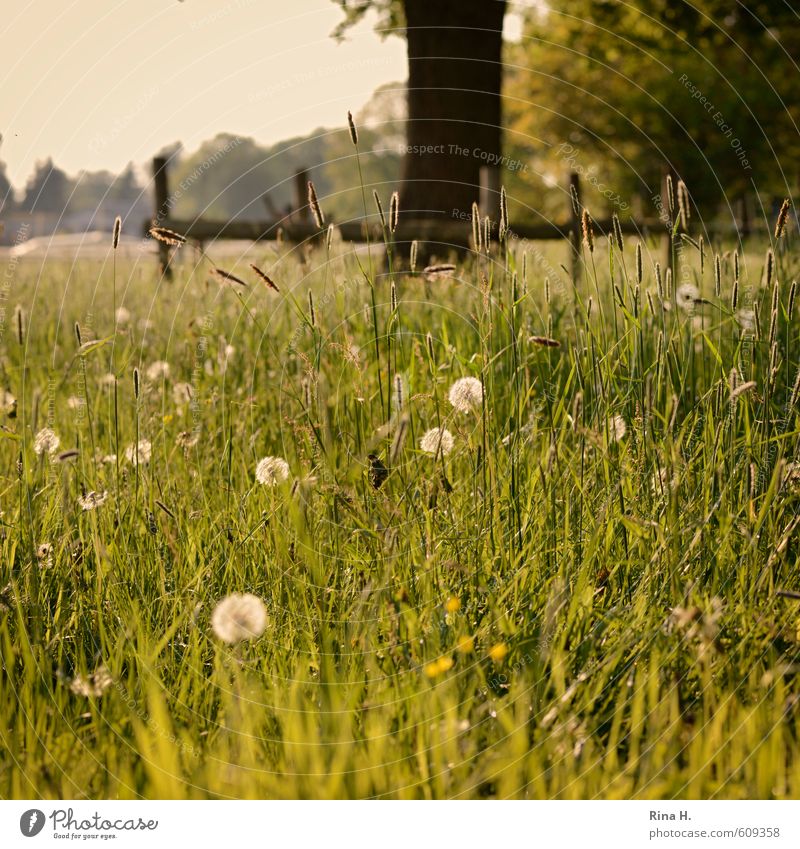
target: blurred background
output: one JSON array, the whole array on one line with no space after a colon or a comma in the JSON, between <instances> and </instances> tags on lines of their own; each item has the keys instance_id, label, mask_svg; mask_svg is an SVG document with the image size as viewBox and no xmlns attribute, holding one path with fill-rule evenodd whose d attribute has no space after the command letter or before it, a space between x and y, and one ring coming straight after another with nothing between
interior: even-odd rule
<instances>
[{"instance_id":1,"label":"blurred background","mask_svg":"<svg viewBox=\"0 0 800 849\"><path fill-rule=\"evenodd\" d=\"M479 167L496 168L494 184L507 186L512 221L566 220L569 174L580 174L583 201L595 216L656 218L665 173L685 181L698 217L747 230L765 228L783 197L792 195L798 179L800 15L785 0L733 3L714 0L554 0L523 3L311 0L267 4L246 0L146 0L137 4L85 0L60 7L38 0L6 15L2 30L6 57L0 88L0 201L1 243L21 251L31 240L109 231L120 214L128 238L139 238L154 209L151 159L159 154L168 162L170 219L287 221L299 206L294 174L303 170L314 181L329 220L344 221L364 214L346 116L354 113L365 182L385 196L400 188L403 208L418 217L452 216L478 198ZM437 153L406 153L406 145L441 147Z\"/></svg>"}]
</instances>

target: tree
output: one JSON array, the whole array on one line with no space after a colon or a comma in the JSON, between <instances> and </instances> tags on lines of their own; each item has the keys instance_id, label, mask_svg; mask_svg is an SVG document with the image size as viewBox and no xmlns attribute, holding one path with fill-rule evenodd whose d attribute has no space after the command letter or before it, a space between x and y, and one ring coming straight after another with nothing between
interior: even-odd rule
<instances>
[{"instance_id":1,"label":"tree","mask_svg":"<svg viewBox=\"0 0 800 849\"><path fill-rule=\"evenodd\" d=\"M5 162L0 161L0 212L8 212L13 209L14 203L13 188L7 175L6 171L7 167Z\"/></svg>"},{"instance_id":2,"label":"tree","mask_svg":"<svg viewBox=\"0 0 800 849\"><path fill-rule=\"evenodd\" d=\"M501 92L502 66L501 62L503 22L507 0L377 0L353 4L343 0L334 0L345 10L345 19L337 31L337 36L364 15L369 8L376 8L380 16L379 31L384 35L406 33L409 66L407 143L402 172L401 207L411 217L451 217L454 210L468 213L478 196L481 165L499 163L502 151Z\"/></svg>"},{"instance_id":3,"label":"tree","mask_svg":"<svg viewBox=\"0 0 800 849\"><path fill-rule=\"evenodd\" d=\"M686 182L694 202L706 216L754 188L782 195L789 192L798 175L792 158L798 142L800 79L794 57L800 56L800 19L789 4L771 0L732 5L721 0L550 0L547 13L530 14L508 86L510 120L515 132L547 140L550 165L563 173L577 163L584 172L594 166L606 189L605 199L587 183L585 201L590 207L609 206L608 195L628 198L635 193L650 199L661 192L661 174L669 168Z\"/></svg>"},{"instance_id":4,"label":"tree","mask_svg":"<svg viewBox=\"0 0 800 849\"><path fill-rule=\"evenodd\" d=\"M34 173L26 184L23 206L27 211L59 213L63 212L68 201L72 187L72 182L63 171L55 166L51 158L37 164Z\"/></svg>"}]
</instances>

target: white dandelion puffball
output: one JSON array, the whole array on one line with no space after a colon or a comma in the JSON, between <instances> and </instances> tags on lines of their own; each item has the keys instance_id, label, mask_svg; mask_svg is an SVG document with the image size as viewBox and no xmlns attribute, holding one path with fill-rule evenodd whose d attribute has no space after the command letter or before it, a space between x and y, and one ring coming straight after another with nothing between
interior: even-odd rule
<instances>
[{"instance_id":1,"label":"white dandelion puffball","mask_svg":"<svg viewBox=\"0 0 800 849\"><path fill-rule=\"evenodd\" d=\"M736 314L735 318L744 332L752 332L755 328L755 312L751 309L740 309Z\"/></svg>"},{"instance_id":2,"label":"white dandelion puffball","mask_svg":"<svg viewBox=\"0 0 800 849\"><path fill-rule=\"evenodd\" d=\"M35 454L40 456L45 453L52 455L56 453L60 444L60 439L54 431L50 427L45 427L36 434L34 441L34 450Z\"/></svg>"},{"instance_id":3,"label":"white dandelion puffball","mask_svg":"<svg viewBox=\"0 0 800 849\"><path fill-rule=\"evenodd\" d=\"M85 511L91 511L103 505L108 498L108 492L106 491L101 492L93 491L89 491L78 499L79 506Z\"/></svg>"},{"instance_id":4,"label":"white dandelion puffball","mask_svg":"<svg viewBox=\"0 0 800 849\"><path fill-rule=\"evenodd\" d=\"M105 665L101 665L92 675L85 677L78 675L70 682L70 691L76 695L88 698L100 698L113 682L113 678Z\"/></svg>"},{"instance_id":5,"label":"white dandelion puffball","mask_svg":"<svg viewBox=\"0 0 800 849\"><path fill-rule=\"evenodd\" d=\"M452 434L449 430L439 427L431 429L424 433L420 441L420 448L424 453L435 456L439 454L446 455L450 453L454 446L454 438Z\"/></svg>"},{"instance_id":6,"label":"white dandelion puffball","mask_svg":"<svg viewBox=\"0 0 800 849\"><path fill-rule=\"evenodd\" d=\"M258 483L268 486L275 486L286 481L289 476L289 465L285 460L279 457L268 456L259 461L256 467L255 476Z\"/></svg>"},{"instance_id":7,"label":"white dandelion puffball","mask_svg":"<svg viewBox=\"0 0 800 849\"><path fill-rule=\"evenodd\" d=\"M215 636L224 642L232 645L245 640L254 639L260 636L265 629L267 622L267 614L266 609L261 599L254 595L247 593L243 594L233 593L222 600L216 605L211 618L211 625Z\"/></svg>"},{"instance_id":8,"label":"white dandelion puffball","mask_svg":"<svg viewBox=\"0 0 800 849\"><path fill-rule=\"evenodd\" d=\"M131 315L129 310L122 306L120 306L116 311L115 317L117 325L122 326L126 325L130 322Z\"/></svg>"},{"instance_id":9,"label":"white dandelion puffball","mask_svg":"<svg viewBox=\"0 0 800 849\"><path fill-rule=\"evenodd\" d=\"M622 440L625 436L627 432L627 426L623 417L619 415L613 415L608 420L607 426L610 442L616 442Z\"/></svg>"},{"instance_id":10,"label":"white dandelion puffball","mask_svg":"<svg viewBox=\"0 0 800 849\"><path fill-rule=\"evenodd\" d=\"M679 286L676 291L676 299L678 307L686 311L690 311L694 309L696 301L700 299L700 293L696 286L690 283L686 283Z\"/></svg>"},{"instance_id":11,"label":"white dandelion puffball","mask_svg":"<svg viewBox=\"0 0 800 849\"><path fill-rule=\"evenodd\" d=\"M147 379L152 382L168 378L170 371L170 366L166 361L160 360L151 364L148 368L146 372Z\"/></svg>"},{"instance_id":12,"label":"white dandelion puffball","mask_svg":"<svg viewBox=\"0 0 800 849\"><path fill-rule=\"evenodd\" d=\"M140 440L138 444L134 443L127 446L125 450L125 456L126 460L135 466L140 465L147 465L150 461L152 453L152 446L149 440Z\"/></svg>"},{"instance_id":13,"label":"white dandelion puffball","mask_svg":"<svg viewBox=\"0 0 800 849\"><path fill-rule=\"evenodd\" d=\"M0 412L8 416L16 410L17 402L15 396L10 392L6 390L0 390Z\"/></svg>"},{"instance_id":14,"label":"white dandelion puffball","mask_svg":"<svg viewBox=\"0 0 800 849\"><path fill-rule=\"evenodd\" d=\"M466 413L479 407L483 401L483 388L480 380L473 377L465 377L456 380L450 388L448 397L450 403L457 411Z\"/></svg>"},{"instance_id":15,"label":"white dandelion puffball","mask_svg":"<svg viewBox=\"0 0 800 849\"><path fill-rule=\"evenodd\" d=\"M173 387L173 399L176 405L180 407L190 403L193 396L193 392L191 384L184 382L178 382Z\"/></svg>"}]
</instances>

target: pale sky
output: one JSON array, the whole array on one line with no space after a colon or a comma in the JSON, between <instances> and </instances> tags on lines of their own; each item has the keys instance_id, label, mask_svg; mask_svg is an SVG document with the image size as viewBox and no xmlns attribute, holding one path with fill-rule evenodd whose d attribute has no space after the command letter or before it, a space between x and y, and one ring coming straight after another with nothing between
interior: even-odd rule
<instances>
[{"instance_id":1,"label":"pale sky","mask_svg":"<svg viewBox=\"0 0 800 849\"><path fill-rule=\"evenodd\" d=\"M0 28L3 61L0 67L0 156L15 187L23 186L37 160L52 156L56 164L72 175L82 168L121 171L128 162L145 163L165 145L180 139L189 151L222 130L251 137L268 144L322 126L344 125L348 108L356 112L379 84L406 79L405 40L395 37L381 41L373 32L374 17L350 31L346 42L337 44L329 35L341 18L340 8L330 0L30 0L13 3L6 2Z\"/></svg>"}]
</instances>

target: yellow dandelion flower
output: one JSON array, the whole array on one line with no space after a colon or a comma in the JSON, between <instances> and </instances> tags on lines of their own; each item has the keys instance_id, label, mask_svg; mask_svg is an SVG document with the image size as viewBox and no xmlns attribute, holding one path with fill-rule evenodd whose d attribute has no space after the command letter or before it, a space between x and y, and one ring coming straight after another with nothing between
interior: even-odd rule
<instances>
[{"instance_id":1,"label":"yellow dandelion flower","mask_svg":"<svg viewBox=\"0 0 800 849\"><path fill-rule=\"evenodd\" d=\"M453 613L457 612L461 608L461 604L460 600L456 597L452 596L447 600L445 604L445 608L447 613Z\"/></svg>"},{"instance_id":2,"label":"yellow dandelion flower","mask_svg":"<svg viewBox=\"0 0 800 849\"><path fill-rule=\"evenodd\" d=\"M471 653L474 649L474 638L471 636L465 635L460 637L457 643L457 647L458 651L464 654Z\"/></svg>"},{"instance_id":3,"label":"yellow dandelion flower","mask_svg":"<svg viewBox=\"0 0 800 849\"><path fill-rule=\"evenodd\" d=\"M443 656L425 665L424 670L425 675L429 678L435 678L451 669L454 664L454 662L450 656Z\"/></svg>"},{"instance_id":4,"label":"yellow dandelion flower","mask_svg":"<svg viewBox=\"0 0 800 849\"><path fill-rule=\"evenodd\" d=\"M494 644L489 650L488 655L493 662L497 663L502 663L508 653L508 648L505 643L501 643Z\"/></svg>"}]
</instances>

